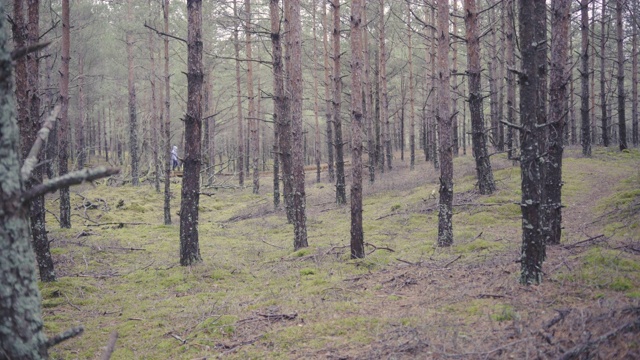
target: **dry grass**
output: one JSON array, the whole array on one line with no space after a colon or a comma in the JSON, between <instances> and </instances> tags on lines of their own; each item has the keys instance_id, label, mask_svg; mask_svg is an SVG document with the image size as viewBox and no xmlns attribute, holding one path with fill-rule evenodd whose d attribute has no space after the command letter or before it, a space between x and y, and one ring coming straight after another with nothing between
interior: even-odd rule
<instances>
[{"instance_id":1,"label":"dry grass","mask_svg":"<svg viewBox=\"0 0 640 360\"><path fill-rule=\"evenodd\" d=\"M292 252L292 230L282 210L274 210L271 201L271 179L263 176L261 195L252 195L250 189L219 189L200 199L200 245L204 263L186 269L178 265L178 225L164 226L162 222L162 196L149 187L86 187L71 198L74 206L89 202L101 205L95 208L76 207L72 230L61 230L49 222L59 282L42 285L46 330L50 334L81 324L87 329L83 335L55 348L52 358L77 359L99 358L113 329L120 333L113 359L281 358L378 359L426 358L443 359L557 358L578 346L589 343L592 359L640 358L640 343L634 327L640 317L640 235L638 217L631 216L638 201L640 154L596 149L593 159L584 159L571 149L565 162L564 231L563 245L548 248L544 284L526 287L517 283L521 231L519 217L519 169L500 155L492 159L499 190L489 197L476 194L473 161L469 156L455 159L454 246L444 249L434 247L437 230L436 198L431 197L438 175L430 164L420 163L413 172L397 160L392 171L365 186L364 221L368 258L356 261L348 259L349 229L348 206L338 207L333 203L335 195L331 183L314 184L315 174L308 171L307 204L310 248ZM49 210L58 209L55 197L48 200ZM172 191L179 197L179 185L173 185ZM180 202L174 197L174 215Z\"/></svg>"}]
</instances>

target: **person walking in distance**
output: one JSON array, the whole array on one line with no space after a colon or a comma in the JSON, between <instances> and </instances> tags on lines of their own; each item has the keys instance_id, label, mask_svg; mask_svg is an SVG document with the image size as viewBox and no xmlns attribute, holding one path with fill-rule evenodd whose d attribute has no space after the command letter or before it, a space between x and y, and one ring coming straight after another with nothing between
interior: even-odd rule
<instances>
[{"instance_id":1,"label":"person walking in distance","mask_svg":"<svg viewBox=\"0 0 640 360\"><path fill-rule=\"evenodd\" d=\"M173 146L171 153L172 165L172 171L175 171L179 166L178 150L177 146Z\"/></svg>"}]
</instances>

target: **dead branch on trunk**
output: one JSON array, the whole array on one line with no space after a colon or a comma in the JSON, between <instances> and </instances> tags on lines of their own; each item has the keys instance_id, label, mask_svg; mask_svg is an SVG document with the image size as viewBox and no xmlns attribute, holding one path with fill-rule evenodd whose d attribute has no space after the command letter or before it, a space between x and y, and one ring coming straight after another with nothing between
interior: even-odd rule
<instances>
[{"instance_id":1,"label":"dead branch on trunk","mask_svg":"<svg viewBox=\"0 0 640 360\"><path fill-rule=\"evenodd\" d=\"M57 190L66 187L83 183L87 181L91 181L119 173L121 169L115 168L109 168L102 166L91 169L86 169L75 171L53 179L45 183L38 185L23 193L22 198L22 204L27 203L31 200L37 197Z\"/></svg>"},{"instance_id":2,"label":"dead branch on trunk","mask_svg":"<svg viewBox=\"0 0 640 360\"><path fill-rule=\"evenodd\" d=\"M53 128L60 109L60 105L57 105L53 110L45 121L43 127L38 131L36 139L21 169L21 178L25 181L28 179L36 166L38 162L38 154L39 154L43 144L46 142L50 132Z\"/></svg>"}]
</instances>

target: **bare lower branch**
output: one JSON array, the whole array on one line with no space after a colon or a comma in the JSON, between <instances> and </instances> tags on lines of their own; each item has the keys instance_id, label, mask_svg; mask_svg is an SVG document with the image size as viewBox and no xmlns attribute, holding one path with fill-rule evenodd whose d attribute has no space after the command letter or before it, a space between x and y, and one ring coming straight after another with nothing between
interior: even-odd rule
<instances>
[{"instance_id":1,"label":"bare lower branch","mask_svg":"<svg viewBox=\"0 0 640 360\"><path fill-rule=\"evenodd\" d=\"M61 105L56 105L56 106L45 121L42 128L38 131L36 139L21 169L21 177L23 181L26 181L30 176L33 170L36 166L38 162L38 155L44 143L46 142L50 132L53 128Z\"/></svg>"},{"instance_id":2,"label":"bare lower branch","mask_svg":"<svg viewBox=\"0 0 640 360\"><path fill-rule=\"evenodd\" d=\"M29 54L30 53L38 51L48 46L51 42L46 42L44 43L40 43L17 49L12 52L11 55L12 60L16 60L25 56Z\"/></svg>"},{"instance_id":3,"label":"bare lower branch","mask_svg":"<svg viewBox=\"0 0 640 360\"><path fill-rule=\"evenodd\" d=\"M95 180L120 173L120 168L109 168L102 166L92 169L86 169L75 171L53 179L45 183L38 185L23 193L22 202L26 203L38 196L55 191L62 188L83 183L83 182Z\"/></svg>"},{"instance_id":4,"label":"bare lower branch","mask_svg":"<svg viewBox=\"0 0 640 360\"><path fill-rule=\"evenodd\" d=\"M170 34L165 33L154 28L150 26L145 23L144 26L145 27L155 32L159 35L164 36L178 40L182 42L186 43L188 42L184 39Z\"/></svg>"},{"instance_id":5,"label":"bare lower branch","mask_svg":"<svg viewBox=\"0 0 640 360\"><path fill-rule=\"evenodd\" d=\"M47 340L46 347L50 348L62 342L77 336L81 334L84 330L82 327L75 327L77 328L72 328L66 331Z\"/></svg>"},{"instance_id":6,"label":"bare lower branch","mask_svg":"<svg viewBox=\"0 0 640 360\"><path fill-rule=\"evenodd\" d=\"M501 123L508 126L509 127L517 129L521 131L525 130L524 129L523 127L503 120L500 120Z\"/></svg>"}]
</instances>

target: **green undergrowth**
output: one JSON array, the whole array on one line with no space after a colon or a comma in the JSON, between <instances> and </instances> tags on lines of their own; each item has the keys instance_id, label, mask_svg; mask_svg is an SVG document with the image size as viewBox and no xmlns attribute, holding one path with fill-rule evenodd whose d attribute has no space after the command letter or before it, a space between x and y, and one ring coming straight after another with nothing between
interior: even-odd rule
<instances>
[{"instance_id":1,"label":"green undergrowth","mask_svg":"<svg viewBox=\"0 0 640 360\"><path fill-rule=\"evenodd\" d=\"M119 340L112 359L192 359L219 355L239 343L256 340L226 354L231 358L303 358L321 349L364 346L397 326L423 326L444 313L468 324L479 319L500 323L518 320L522 310L504 299L461 299L450 304L430 303L411 317L388 310L406 303L410 298L389 290L386 282L360 284L354 280L384 275L402 265L421 262L442 266L455 259L454 266L478 266L496 254L517 254L521 243L520 202L520 170L501 154L495 157L497 191L489 196L477 194L472 157L455 158L454 243L450 248L437 248L437 195L437 173L430 164L385 175L373 186L365 184L363 220L367 258L353 261L349 255L349 207L333 205L333 185L308 185L307 190L309 248L293 251L293 226L287 223L284 211L272 209L272 194L263 189L260 195L251 194L251 189L220 189L200 198L199 238L202 263L189 267L179 266L179 232L180 184L171 184L171 225L163 225L163 194L156 193L151 186L132 187L86 186L72 191L72 229L59 229L54 218L47 217L59 281L41 285L46 332L50 335L81 324L86 329L83 335L57 346L50 355L55 359L99 357L112 330L119 331ZM580 255L581 268L555 276L564 282L579 282L604 291L621 292L638 298L640 263L631 255L606 248L595 248ZM590 170L626 174L633 165L638 151L622 154L594 152L595 164L578 156L565 158L565 201L568 206L590 192ZM634 183L630 179L629 188L620 188L602 209L631 203ZM47 197L47 209L56 213L59 205L56 196ZM267 314L296 314L292 319L265 320Z\"/></svg>"}]
</instances>

